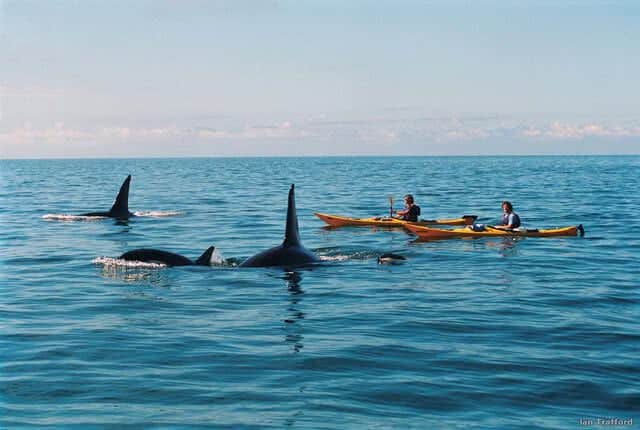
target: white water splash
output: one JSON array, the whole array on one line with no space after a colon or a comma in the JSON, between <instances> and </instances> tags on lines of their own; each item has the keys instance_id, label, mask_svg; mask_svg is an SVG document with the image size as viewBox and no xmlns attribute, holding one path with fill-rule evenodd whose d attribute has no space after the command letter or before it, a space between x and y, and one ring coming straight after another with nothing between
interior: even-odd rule
<instances>
[{"instance_id":1,"label":"white water splash","mask_svg":"<svg viewBox=\"0 0 640 430\"><path fill-rule=\"evenodd\" d=\"M107 217L99 216L87 216L79 215L57 214L46 214L42 216L43 219L51 221L61 221L65 222L80 221L95 221L104 219Z\"/></svg>"},{"instance_id":2,"label":"white water splash","mask_svg":"<svg viewBox=\"0 0 640 430\"><path fill-rule=\"evenodd\" d=\"M218 252L217 248L212 252L211 256L210 261L209 260L210 265L219 266L225 265L226 261L222 255Z\"/></svg>"},{"instance_id":3,"label":"white water splash","mask_svg":"<svg viewBox=\"0 0 640 430\"><path fill-rule=\"evenodd\" d=\"M333 256L321 256L319 257L321 261L345 261L350 259L351 257L347 255L337 255Z\"/></svg>"},{"instance_id":4,"label":"white water splash","mask_svg":"<svg viewBox=\"0 0 640 430\"><path fill-rule=\"evenodd\" d=\"M182 215L183 213L184 212L176 211L136 211L133 215L140 217L168 217Z\"/></svg>"},{"instance_id":5,"label":"white water splash","mask_svg":"<svg viewBox=\"0 0 640 430\"><path fill-rule=\"evenodd\" d=\"M102 220L109 217L101 216L70 215L68 214L46 214L42 216L42 218L49 221L60 221L64 222L83 221L95 221ZM154 217L158 218L163 217L168 217L182 215L184 212L176 211L137 211L132 214L138 217Z\"/></svg>"},{"instance_id":6,"label":"white water splash","mask_svg":"<svg viewBox=\"0 0 640 430\"><path fill-rule=\"evenodd\" d=\"M91 261L93 264L102 265L106 267L138 268L149 269L155 269L167 267L167 264L125 260L121 259L108 257L102 256L104 257L98 257Z\"/></svg>"}]
</instances>

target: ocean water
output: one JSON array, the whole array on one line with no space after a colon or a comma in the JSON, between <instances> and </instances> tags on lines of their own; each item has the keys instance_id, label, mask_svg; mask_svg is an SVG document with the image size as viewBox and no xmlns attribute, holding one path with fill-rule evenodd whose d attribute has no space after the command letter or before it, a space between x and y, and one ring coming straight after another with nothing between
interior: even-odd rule
<instances>
[{"instance_id":1,"label":"ocean water","mask_svg":"<svg viewBox=\"0 0 640 430\"><path fill-rule=\"evenodd\" d=\"M0 160L0 429L268 428L342 429L457 428L597 428L597 419L633 420L632 428L640 423L640 283L639 157L488 157L22 160ZM584 224L586 237L449 240L419 243L405 231L365 228L325 229L313 211L360 216L385 215L389 194L398 202L406 192L414 194L425 218L477 214L480 222L496 222L502 199L511 199L525 226L539 228ZM239 261L282 241L288 187L295 182L302 242L324 259L321 265L292 272L275 269L240 269L231 265L171 268L117 265L113 259L133 248L154 247L196 258L212 244L224 258ZM144 215L123 223L108 219L91 220L63 216L108 209L127 174L132 174L130 209ZM408 259L403 265L377 265L376 256L384 252L398 252Z\"/></svg>"}]
</instances>

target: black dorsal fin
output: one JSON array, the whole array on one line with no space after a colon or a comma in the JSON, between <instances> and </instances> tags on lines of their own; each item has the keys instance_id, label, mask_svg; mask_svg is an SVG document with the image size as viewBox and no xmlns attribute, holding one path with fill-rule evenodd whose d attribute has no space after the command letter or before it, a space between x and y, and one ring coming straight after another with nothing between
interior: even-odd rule
<instances>
[{"instance_id":1,"label":"black dorsal fin","mask_svg":"<svg viewBox=\"0 0 640 430\"><path fill-rule=\"evenodd\" d=\"M289 192L288 199L288 204L286 224L285 234L285 238L283 244L285 246L295 246L300 244L299 233L295 200L294 184L292 184Z\"/></svg>"},{"instance_id":2,"label":"black dorsal fin","mask_svg":"<svg viewBox=\"0 0 640 430\"><path fill-rule=\"evenodd\" d=\"M195 264L198 265L210 265L210 262L212 254L215 249L215 246L211 246L196 260Z\"/></svg>"},{"instance_id":3,"label":"black dorsal fin","mask_svg":"<svg viewBox=\"0 0 640 430\"><path fill-rule=\"evenodd\" d=\"M111 213L116 214L128 214L128 204L129 190L131 178L131 175L128 175L121 186L121 187L113 205L110 210Z\"/></svg>"}]
</instances>

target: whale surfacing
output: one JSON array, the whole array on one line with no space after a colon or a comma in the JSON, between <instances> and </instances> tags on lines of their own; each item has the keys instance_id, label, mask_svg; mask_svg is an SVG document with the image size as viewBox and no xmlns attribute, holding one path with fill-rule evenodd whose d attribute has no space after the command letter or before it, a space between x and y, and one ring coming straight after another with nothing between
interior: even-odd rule
<instances>
[{"instance_id":1,"label":"whale surfacing","mask_svg":"<svg viewBox=\"0 0 640 430\"><path fill-rule=\"evenodd\" d=\"M210 265L212 255L216 247L210 246L195 262L184 256L166 251L153 249L138 249L126 252L118 258L129 261L137 261L149 263L157 263L164 264L168 266L206 265Z\"/></svg>"},{"instance_id":2,"label":"whale surfacing","mask_svg":"<svg viewBox=\"0 0 640 430\"><path fill-rule=\"evenodd\" d=\"M129 211L128 207L129 187L130 187L131 175L128 175L121 186L118 194L110 210L101 212L93 212L81 214L81 216L94 217L109 217L123 220L136 216Z\"/></svg>"},{"instance_id":3,"label":"whale surfacing","mask_svg":"<svg viewBox=\"0 0 640 430\"><path fill-rule=\"evenodd\" d=\"M272 267L276 266L285 267L292 267L305 265L319 261L318 257L312 252L308 250L302 245L300 240L295 201L294 183L292 184L289 192L286 224L284 241L280 245L267 250L253 256L243 262L239 267Z\"/></svg>"}]
</instances>

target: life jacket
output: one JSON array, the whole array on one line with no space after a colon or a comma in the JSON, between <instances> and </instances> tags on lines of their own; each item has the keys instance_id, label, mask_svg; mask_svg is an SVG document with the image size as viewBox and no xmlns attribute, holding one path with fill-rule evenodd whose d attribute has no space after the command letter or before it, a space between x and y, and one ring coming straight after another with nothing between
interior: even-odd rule
<instances>
[{"instance_id":1,"label":"life jacket","mask_svg":"<svg viewBox=\"0 0 640 430\"><path fill-rule=\"evenodd\" d=\"M418 216L420 215L421 211L420 207L414 204L411 208L410 208L408 213L404 215L403 219L407 221L413 222L417 222L418 220Z\"/></svg>"},{"instance_id":2,"label":"life jacket","mask_svg":"<svg viewBox=\"0 0 640 430\"><path fill-rule=\"evenodd\" d=\"M509 213L511 214L504 214L502 218L502 224L505 225L509 225L509 219L512 215L512 223L511 228L519 228L521 224L521 222L519 216L514 212Z\"/></svg>"}]
</instances>

